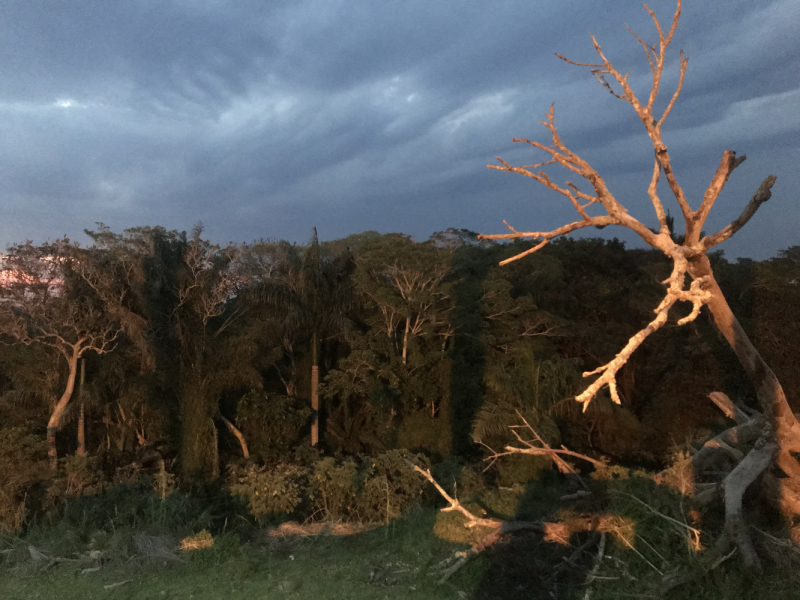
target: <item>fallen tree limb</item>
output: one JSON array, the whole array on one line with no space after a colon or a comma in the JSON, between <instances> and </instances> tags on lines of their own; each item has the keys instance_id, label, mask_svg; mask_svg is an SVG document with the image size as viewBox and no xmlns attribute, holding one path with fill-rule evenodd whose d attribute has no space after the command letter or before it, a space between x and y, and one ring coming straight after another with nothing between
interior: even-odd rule
<instances>
[{"instance_id":1,"label":"fallen tree limb","mask_svg":"<svg viewBox=\"0 0 800 600\"><path fill-rule=\"evenodd\" d=\"M478 526L483 526L493 528L498 528L504 522L498 519L484 519L476 516L467 509L456 499L450 496L434 479L429 469L423 469L411 462L407 461L414 471L418 472L434 486L440 494L450 505L442 510L442 512L456 511L461 513L467 520L466 527L470 528Z\"/></svg>"},{"instance_id":2,"label":"fallen tree limb","mask_svg":"<svg viewBox=\"0 0 800 600\"><path fill-rule=\"evenodd\" d=\"M504 452L495 452L485 460L489 461L487 468L491 467L498 458L514 454L523 454L537 456L546 456L551 459L556 467L561 473L574 478L585 488L585 484L574 467L561 457L563 455L581 459L590 463L597 468L601 468L605 466L602 462L585 455L569 450L563 446L559 449L552 448L527 421L520 412L516 411L517 415L524 425L510 426L511 432L524 447L507 445ZM519 428L525 428L533 434L535 441L524 439L518 432ZM539 442L540 446L535 445L534 441Z\"/></svg>"},{"instance_id":3,"label":"fallen tree limb","mask_svg":"<svg viewBox=\"0 0 800 600\"><path fill-rule=\"evenodd\" d=\"M732 401L727 395L721 392L710 392L709 397L713 403L718 406L727 417L734 420L738 424L743 424L750 420L751 417L739 406Z\"/></svg>"},{"instance_id":4,"label":"fallen tree limb","mask_svg":"<svg viewBox=\"0 0 800 600\"><path fill-rule=\"evenodd\" d=\"M713 466L720 454L720 450L732 455L737 462L743 459L744 455L733 447L739 445L751 443L759 437L763 431L765 420L760 414L743 423L729 428L705 443L703 447L692 457L692 465L696 471L703 471Z\"/></svg>"},{"instance_id":5,"label":"fallen tree limb","mask_svg":"<svg viewBox=\"0 0 800 600\"><path fill-rule=\"evenodd\" d=\"M598 552L593 565L585 581L587 588L582 600L590 600L591 596L591 584L595 579L601 563L605 556L606 534L602 532L598 548Z\"/></svg>"},{"instance_id":6,"label":"fallen tree limb","mask_svg":"<svg viewBox=\"0 0 800 600\"><path fill-rule=\"evenodd\" d=\"M762 570L761 562L754 548L743 514L742 500L746 490L769 466L773 461L779 449L778 445L775 441L759 440L754 447L742 461L723 481L725 509L725 530L717 545L718 550L723 554L727 554L727 549L732 542L741 552L746 566L752 571L760 574Z\"/></svg>"},{"instance_id":7,"label":"fallen tree limb","mask_svg":"<svg viewBox=\"0 0 800 600\"><path fill-rule=\"evenodd\" d=\"M740 406L736 404L725 394L721 392L712 392L708 396L720 410L729 418L734 419L737 425L726 430L705 443L703 447L695 453L692 459L692 465L696 473L710 468L715 464L722 451L731 456L737 463L744 459L744 454L734 446L751 443L762 434L765 421L763 414L754 410L750 415Z\"/></svg>"}]
</instances>

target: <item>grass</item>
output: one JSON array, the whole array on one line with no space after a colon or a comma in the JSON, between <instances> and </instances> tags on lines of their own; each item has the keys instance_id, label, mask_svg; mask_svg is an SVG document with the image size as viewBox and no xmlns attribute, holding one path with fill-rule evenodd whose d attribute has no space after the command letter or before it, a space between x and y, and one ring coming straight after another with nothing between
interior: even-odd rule
<instances>
[{"instance_id":1,"label":"grass","mask_svg":"<svg viewBox=\"0 0 800 600\"><path fill-rule=\"evenodd\" d=\"M225 518L207 516L202 500L177 493L155 509L128 489L92 500L87 497L28 530L24 539L0 538L0 600L61 599L65 600L224 599L278 599L351 600L368 599L575 600L585 598L587 575L594 565L596 550L579 557L565 570L565 562L589 534L573 535L571 547L544 541L541 535L516 535L481 554L440 586L437 565L465 547L465 531L455 513L438 513L434 508L417 509L383 527L347 536L328 535L276 538L234 512L223 510L230 504L218 500L213 509ZM491 514L534 520L545 517L567 523L571 516L597 511L597 498L606 497L601 510L635 524L624 536L608 534L604 561L598 565L592 587L591 600L613 600L619 598L660 598L661 573L683 568L699 568L698 555L687 544L683 499L675 491L638 476L591 483L596 498L578 502L566 511L560 498L567 490L558 475L549 472L522 490L491 490L481 495L481 507ZM667 600L800 600L800 550L793 545L771 543L769 537L756 537L768 571L756 580L744 574L738 556L665 596ZM213 547L178 553L183 561L147 559L134 549L136 532L165 536L168 548L176 548L183 536L205 529L209 521L217 524ZM710 546L721 524L721 516L711 512L703 515L703 546ZM48 565L47 560L33 561L29 553L28 543L50 556L69 558L82 555L84 560ZM103 551L103 562L95 564L87 554L95 548Z\"/></svg>"},{"instance_id":2,"label":"grass","mask_svg":"<svg viewBox=\"0 0 800 600\"><path fill-rule=\"evenodd\" d=\"M275 539L264 536L242 545L234 535L220 536L213 548L187 552L188 562L143 564L134 562L104 566L98 571L84 574L78 569L52 567L48 570L29 568L3 571L0 575L0 598L7 600L59 599L64 600L124 599L129 600L160 599L183 599L200 600L245 598L254 600L278 598L351 599L391 599L410 598L429 599L465 598L480 580L486 563L482 560L472 561L446 584L438 585L434 566L463 546L436 539L431 532L435 516L434 509L417 511L384 527L351 536L323 536Z\"/></svg>"}]
</instances>

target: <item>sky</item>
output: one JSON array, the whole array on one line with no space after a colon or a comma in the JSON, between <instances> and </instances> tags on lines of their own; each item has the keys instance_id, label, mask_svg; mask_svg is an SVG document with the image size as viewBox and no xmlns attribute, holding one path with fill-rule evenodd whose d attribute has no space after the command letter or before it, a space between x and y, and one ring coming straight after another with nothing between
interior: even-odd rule
<instances>
[{"instance_id":1,"label":"sky","mask_svg":"<svg viewBox=\"0 0 800 600\"><path fill-rule=\"evenodd\" d=\"M499 156L516 165L544 160L532 147L510 142L514 136L548 142L539 120L554 102L559 133L567 145L593 165L628 211L653 228L657 223L646 193L654 151L633 109L604 90L587 69L562 63L555 51L577 61L595 62L590 32L641 97L650 92L650 71L642 48L625 28L626 23L649 43L658 40L651 19L639 3L626 0L516 0L440 2L409 0L125 0L2 0L0 10L0 247L30 239L37 243L65 236L87 243L83 230L103 221L115 231L148 224L186 231L202 221L207 237L220 244L268 238L305 242L316 225L323 241L367 230L406 233L419 240L452 226L482 233L506 233L503 218L519 230L548 231L577 218L567 199L522 176L486 169ZM749 157L732 176L706 223L714 232L736 218L766 175L777 175L772 198L735 237L720 246L728 257L767 258L800 241L800 6L799 0L728 0L724 3L688 0L668 55L663 87L667 99L677 79L679 49L690 59L683 92L663 130L677 176L695 208L727 148ZM676 5L672 1L652 0L651 5L667 28ZM629 231L610 227L587 235L619 238L637 245ZM665 187L660 194L674 215L678 209ZM549 175L562 184L569 174L550 167Z\"/></svg>"}]
</instances>

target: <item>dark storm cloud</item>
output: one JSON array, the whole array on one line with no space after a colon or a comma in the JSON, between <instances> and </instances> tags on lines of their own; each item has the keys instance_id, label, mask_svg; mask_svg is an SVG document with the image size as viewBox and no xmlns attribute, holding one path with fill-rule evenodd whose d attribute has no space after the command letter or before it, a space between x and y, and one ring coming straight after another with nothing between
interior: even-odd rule
<instances>
[{"instance_id":1,"label":"dark storm cloud","mask_svg":"<svg viewBox=\"0 0 800 600\"><path fill-rule=\"evenodd\" d=\"M183 229L202 219L210 236L221 242L273 237L302 241L315 224L326 239L370 229L401 231L421 237L450 226L497 232L503 218L524 229L551 229L573 218L567 204L529 181L484 168L498 153L511 162L530 163L538 157L511 142L512 136L546 140L538 121L555 101L558 128L567 144L592 162L635 215L654 222L645 192L652 163L652 149L630 107L608 95L583 68L563 64L552 52L593 62L590 30L640 94L648 92L650 72L641 49L624 28L625 22L649 41L655 38L649 15L636 3L575 1L531 3L340 2L328 0L277 3L207 0L106 2L6 1L0 8L0 192L5 210L0 230L0 242L78 234L99 219L118 229L147 223ZM766 174L779 175L774 197L726 248L730 255L766 256L797 242L800 135L800 8L793 0L755 3L739 0L711 12L708 3L686 3L671 58L683 47L691 60L684 92L665 129L675 168L696 203L727 147L751 157L734 175L708 226L718 228L736 216ZM668 23L673 2L659 1L652 6ZM665 99L676 82L675 69L664 80Z\"/></svg>"}]
</instances>

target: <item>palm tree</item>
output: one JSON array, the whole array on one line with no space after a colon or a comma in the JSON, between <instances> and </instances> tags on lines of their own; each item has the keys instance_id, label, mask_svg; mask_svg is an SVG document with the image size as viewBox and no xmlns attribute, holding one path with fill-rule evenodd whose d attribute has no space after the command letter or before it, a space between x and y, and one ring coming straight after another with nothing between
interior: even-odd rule
<instances>
[{"instance_id":1,"label":"palm tree","mask_svg":"<svg viewBox=\"0 0 800 600\"><path fill-rule=\"evenodd\" d=\"M314 413L311 434L311 445L317 448L320 440L319 419L320 409L319 384L319 360L322 341L345 336L353 324L347 315L356 302L349 280L352 262L348 251L332 258L322 257L316 227L308 244L301 249L287 244L281 245L280 264L273 276L254 287L249 296L253 303L279 311L283 321L284 337L292 341L302 337L309 341L311 354L311 377L310 386L311 406Z\"/></svg>"}]
</instances>

